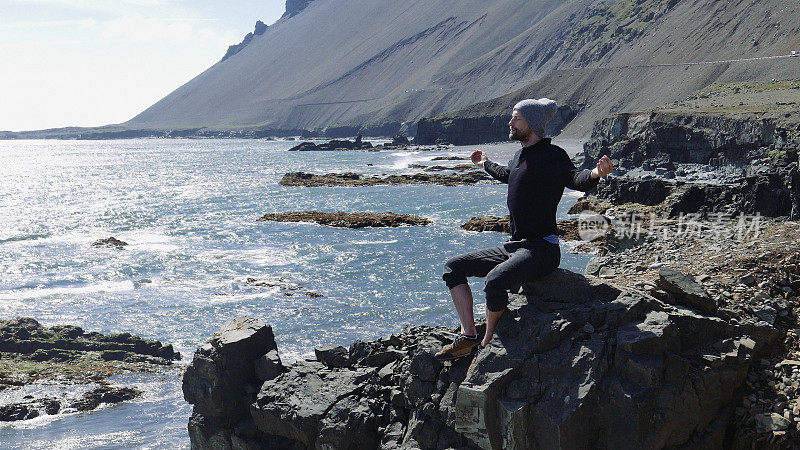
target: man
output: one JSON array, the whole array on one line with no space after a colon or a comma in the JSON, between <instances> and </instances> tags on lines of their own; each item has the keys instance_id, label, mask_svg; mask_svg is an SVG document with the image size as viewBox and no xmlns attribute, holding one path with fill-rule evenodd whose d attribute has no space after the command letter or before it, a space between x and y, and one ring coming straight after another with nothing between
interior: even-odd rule
<instances>
[{"instance_id":1,"label":"man","mask_svg":"<svg viewBox=\"0 0 800 450\"><path fill-rule=\"evenodd\" d=\"M522 147L505 168L489 160L480 149L471 155L472 162L500 181L508 184L507 203L510 215L511 239L502 246L480 250L455 257L446 262L443 278L450 291L461 325L460 335L449 345L445 347L435 356L442 361L474 354L490 342L496 326L508 303L508 290L555 270L560 264L560 250L557 236L556 211L565 187L586 192L596 187L599 179L613 171L612 163L606 155L601 158L594 169L580 171L575 168L565 151L544 138L546 124L558 109L555 101L545 98L536 100L526 99L516 104L509 124L509 138L520 142ZM486 297L486 332L481 341L478 337L473 314L473 297L466 278L470 276L486 277L484 290Z\"/></svg>"}]
</instances>

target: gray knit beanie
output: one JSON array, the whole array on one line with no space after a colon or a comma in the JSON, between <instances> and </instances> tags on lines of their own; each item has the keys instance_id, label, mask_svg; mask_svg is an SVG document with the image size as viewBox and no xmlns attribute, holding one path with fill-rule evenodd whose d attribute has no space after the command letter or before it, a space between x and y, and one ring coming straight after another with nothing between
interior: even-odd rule
<instances>
[{"instance_id":1,"label":"gray knit beanie","mask_svg":"<svg viewBox=\"0 0 800 450\"><path fill-rule=\"evenodd\" d=\"M525 99L516 104L513 109L519 112L525 119L532 130L540 137L544 137L546 125L557 111L558 107L555 101L547 98L539 99Z\"/></svg>"}]
</instances>

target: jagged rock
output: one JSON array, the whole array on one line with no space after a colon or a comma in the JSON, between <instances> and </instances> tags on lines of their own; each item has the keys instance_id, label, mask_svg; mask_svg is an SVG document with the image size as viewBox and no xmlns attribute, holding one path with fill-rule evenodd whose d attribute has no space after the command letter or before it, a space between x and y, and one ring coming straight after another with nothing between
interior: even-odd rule
<instances>
[{"instance_id":1,"label":"jagged rock","mask_svg":"<svg viewBox=\"0 0 800 450\"><path fill-rule=\"evenodd\" d=\"M394 135L392 139L391 145L396 146L409 145L410 143L409 139L406 136L402 135Z\"/></svg>"},{"instance_id":2,"label":"jagged rock","mask_svg":"<svg viewBox=\"0 0 800 450\"><path fill-rule=\"evenodd\" d=\"M660 179L642 179L611 177L604 178L594 193L584 198L590 203L598 201L618 205L630 203L654 207L653 212L661 213L671 217L677 217L683 214L699 214L720 213L734 217L740 214L752 215L759 214L765 217L791 217L800 202L800 192L794 187L786 187L784 174L776 173L767 173L744 178L740 183L730 185L678 182Z\"/></svg>"},{"instance_id":3,"label":"jagged rock","mask_svg":"<svg viewBox=\"0 0 800 450\"><path fill-rule=\"evenodd\" d=\"M16 403L12 404L0 406L0 421L12 421L27 420L35 418L40 415L39 410L32 404L27 404Z\"/></svg>"},{"instance_id":4,"label":"jagged rock","mask_svg":"<svg viewBox=\"0 0 800 450\"><path fill-rule=\"evenodd\" d=\"M682 305L695 309L705 314L712 314L717 310L717 305L700 284L696 282L692 276L681 273L669 267L665 266L659 268L659 278L657 281L658 286L673 295L676 303Z\"/></svg>"},{"instance_id":5,"label":"jagged rock","mask_svg":"<svg viewBox=\"0 0 800 450\"><path fill-rule=\"evenodd\" d=\"M599 272L603 266L602 262L595 256L588 261L583 274L588 275L597 276Z\"/></svg>"},{"instance_id":6,"label":"jagged rock","mask_svg":"<svg viewBox=\"0 0 800 450\"><path fill-rule=\"evenodd\" d=\"M318 361L331 368L341 368L350 366L352 363L349 357L349 353L347 349L341 346L329 346L315 349L315 355Z\"/></svg>"},{"instance_id":7,"label":"jagged rock","mask_svg":"<svg viewBox=\"0 0 800 450\"><path fill-rule=\"evenodd\" d=\"M733 117L713 114L645 113L616 114L597 121L592 132L592 139L583 146L587 166L605 153L624 167L639 167L646 163L654 167L670 168L682 163L712 164L721 159L736 163L745 163L768 155L769 151L775 149L797 149L798 136L775 121L756 119L751 116Z\"/></svg>"},{"instance_id":8,"label":"jagged rock","mask_svg":"<svg viewBox=\"0 0 800 450\"><path fill-rule=\"evenodd\" d=\"M313 0L286 0L285 7L285 12L281 18L285 18L294 16L300 12L308 6Z\"/></svg>"},{"instance_id":9,"label":"jagged rock","mask_svg":"<svg viewBox=\"0 0 800 450\"><path fill-rule=\"evenodd\" d=\"M87 411L95 409L103 403L107 403L112 404L136 398L143 393L137 389L124 387L120 388L103 386L85 393L82 397L71 404L69 408L73 408L79 411Z\"/></svg>"},{"instance_id":10,"label":"jagged rock","mask_svg":"<svg viewBox=\"0 0 800 450\"><path fill-rule=\"evenodd\" d=\"M256 374L259 380L264 381L270 380L275 378L286 370L282 363L277 351L278 350L271 350L264 355L255 360L255 368Z\"/></svg>"},{"instance_id":11,"label":"jagged rock","mask_svg":"<svg viewBox=\"0 0 800 450\"><path fill-rule=\"evenodd\" d=\"M368 186L402 184L433 184L451 186L476 184L480 182L488 182L492 179L483 171L474 170L469 172L448 175L421 173L406 175L392 175L385 177L363 177L355 173L332 173L320 175L302 172L291 172L284 175L278 184L284 186L302 186L309 187L332 186Z\"/></svg>"},{"instance_id":12,"label":"jagged rock","mask_svg":"<svg viewBox=\"0 0 800 450\"><path fill-rule=\"evenodd\" d=\"M774 324L778 314L778 311L774 308L768 305L759 308L755 311L755 315L762 320L766 322L771 325Z\"/></svg>"},{"instance_id":13,"label":"jagged rock","mask_svg":"<svg viewBox=\"0 0 800 450\"><path fill-rule=\"evenodd\" d=\"M264 34L268 28L266 24L260 20L257 20L255 26L254 31L247 34L239 44L232 45L228 47L226 53L221 60L221 62L227 59L236 54L246 47L252 40L255 36L259 36Z\"/></svg>"},{"instance_id":14,"label":"jagged rock","mask_svg":"<svg viewBox=\"0 0 800 450\"><path fill-rule=\"evenodd\" d=\"M204 417L195 421L197 425L205 420L210 424L230 428L248 415L248 406L255 398L255 393L261 381L256 374L255 362L270 351L277 351L271 327L256 319L243 317L228 320L213 337L196 351L193 360L184 373L182 387L185 400L194 405L193 414ZM193 433L208 436L216 434L213 430L197 430Z\"/></svg>"},{"instance_id":15,"label":"jagged rock","mask_svg":"<svg viewBox=\"0 0 800 450\"><path fill-rule=\"evenodd\" d=\"M318 150L317 146L315 143L311 142L303 142L289 149L289 151L314 151Z\"/></svg>"},{"instance_id":16,"label":"jagged rock","mask_svg":"<svg viewBox=\"0 0 800 450\"><path fill-rule=\"evenodd\" d=\"M498 334L487 351L480 352L473 369L458 389L456 428L484 448L518 446L526 448L548 445L564 447L619 447L656 448L688 442L694 433L702 433L742 383L755 348L770 340L760 336L750 339L751 329L737 326L733 331L722 320L692 314L685 310L677 310L639 292L622 290L591 280L579 292L591 294L575 298L565 293L560 300L571 305L551 312L552 307L540 304L546 300L533 294L517 311L502 318ZM557 286L566 286L570 283L556 275L543 281L545 286L558 282L550 292L557 293ZM520 401L518 378L535 389ZM591 324L596 333L581 336L586 324ZM656 423L638 421L646 417L660 417ZM692 354L696 352L704 356L698 361ZM704 374L693 371L706 367Z\"/></svg>"},{"instance_id":17,"label":"jagged rock","mask_svg":"<svg viewBox=\"0 0 800 450\"><path fill-rule=\"evenodd\" d=\"M264 436L258 433L249 414L249 406L255 399L261 382L274 379L286 371L279 357L271 327L256 319L244 317L237 317L226 322L214 336L196 351L193 361L184 374L183 381L184 398L194 406L188 427L192 448L258 448L295 449L294 444L279 436Z\"/></svg>"},{"instance_id":18,"label":"jagged rock","mask_svg":"<svg viewBox=\"0 0 800 450\"><path fill-rule=\"evenodd\" d=\"M369 355L359 360L360 364L373 367L382 367L405 356L406 352L395 350L390 350L386 351L379 351Z\"/></svg>"},{"instance_id":19,"label":"jagged rock","mask_svg":"<svg viewBox=\"0 0 800 450\"><path fill-rule=\"evenodd\" d=\"M446 166L440 165L428 166L413 164L408 167L417 166L423 168L425 172L448 171L461 171L474 170L475 166L471 164L461 164L453 166Z\"/></svg>"},{"instance_id":20,"label":"jagged rock","mask_svg":"<svg viewBox=\"0 0 800 450\"><path fill-rule=\"evenodd\" d=\"M337 370L330 370L320 363L307 363L292 367L288 372L263 384L256 400L251 407L251 413L258 429L265 434L283 436L307 446L314 446L320 436L321 429L332 427L330 423L324 423L327 416L341 400L351 405L347 398L367 388L369 379L375 376L375 369ZM374 429L360 430L371 435L377 433L377 423Z\"/></svg>"},{"instance_id":21,"label":"jagged rock","mask_svg":"<svg viewBox=\"0 0 800 450\"><path fill-rule=\"evenodd\" d=\"M257 221L300 222L314 222L323 225L335 227L357 228L372 227L396 227L405 225L418 226L424 226L432 223L428 219L408 214L397 214L390 212L377 213L365 212L348 213L342 212L336 212L330 213L314 211L271 213L261 217Z\"/></svg>"},{"instance_id":22,"label":"jagged rock","mask_svg":"<svg viewBox=\"0 0 800 450\"><path fill-rule=\"evenodd\" d=\"M747 117L730 117L709 114L638 113L614 115L597 122L590 141L584 145L584 168L590 168L597 159L605 153L616 162L615 173L655 169L655 175L665 178L694 171L694 175L685 180L698 182L671 182L664 179L608 179L598 187L596 198L607 200L615 204L630 202L654 206L674 217L682 213L760 214L769 217L788 217L793 220L800 218L800 186L797 167L797 150L800 138L795 125L772 119Z\"/></svg>"},{"instance_id":23,"label":"jagged rock","mask_svg":"<svg viewBox=\"0 0 800 450\"><path fill-rule=\"evenodd\" d=\"M432 161L452 161L465 160L469 160L470 158L469 157L451 156L438 156L440 157L436 157L432 158Z\"/></svg>"},{"instance_id":24,"label":"jagged rock","mask_svg":"<svg viewBox=\"0 0 800 450\"><path fill-rule=\"evenodd\" d=\"M62 400L66 406L63 410L80 411L91 411L103 404L113 404L134 399L142 395L142 392L134 388L124 387L101 386L85 393L76 399L63 398L59 399L50 397L35 399L30 398L27 402L16 403L0 406L0 421L13 421L33 419L43 414L50 415L58 414L62 409Z\"/></svg>"},{"instance_id":25,"label":"jagged rock","mask_svg":"<svg viewBox=\"0 0 800 450\"><path fill-rule=\"evenodd\" d=\"M492 216L483 216L473 217L467 222L460 227L463 229L469 231L473 231L484 232L488 231L497 232L502 232L510 234L510 219L508 215L504 217Z\"/></svg>"},{"instance_id":26,"label":"jagged rock","mask_svg":"<svg viewBox=\"0 0 800 450\"><path fill-rule=\"evenodd\" d=\"M755 416L756 422L756 429L759 433L763 433L786 430L792 423L792 422L780 415L775 413L763 413Z\"/></svg>"},{"instance_id":27,"label":"jagged rock","mask_svg":"<svg viewBox=\"0 0 800 450\"><path fill-rule=\"evenodd\" d=\"M121 249L125 246L130 245L123 241L119 240L114 237L108 237L110 238L100 239L92 243L92 247L107 247Z\"/></svg>"}]
</instances>

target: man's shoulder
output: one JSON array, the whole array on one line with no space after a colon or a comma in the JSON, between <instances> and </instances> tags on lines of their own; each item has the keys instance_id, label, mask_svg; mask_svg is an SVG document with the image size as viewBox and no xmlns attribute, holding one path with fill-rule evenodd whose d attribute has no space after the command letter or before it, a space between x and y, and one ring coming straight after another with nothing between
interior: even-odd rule
<instances>
[{"instance_id":1,"label":"man's shoulder","mask_svg":"<svg viewBox=\"0 0 800 450\"><path fill-rule=\"evenodd\" d=\"M570 159L565 149L557 145L552 143L548 137L546 144L547 146L547 153L555 158L561 159L570 160Z\"/></svg>"}]
</instances>

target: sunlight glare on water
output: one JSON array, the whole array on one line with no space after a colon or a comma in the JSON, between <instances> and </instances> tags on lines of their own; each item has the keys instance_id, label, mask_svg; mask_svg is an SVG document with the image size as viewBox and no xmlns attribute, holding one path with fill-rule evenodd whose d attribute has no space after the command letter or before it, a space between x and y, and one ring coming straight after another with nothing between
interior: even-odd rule
<instances>
[{"instance_id":1,"label":"sunlight glare on water","mask_svg":"<svg viewBox=\"0 0 800 450\"><path fill-rule=\"evenodd\" d=\"M459 228L474 215L506 215L505 186L494 184L449 187L417 185L352 188L279 187L278 182L286 171L351 172L375 175L418 172L410 164L459 164L465 161L429 161L436 156L455 155L467 157L476 147L458 147L447 150L412 152L287 152L296 142L249 140L123 140L119 141L0 141L0 210L0 318L33 317L46 326L70 324L101 333L128 332L174 345L184 356L178 367L159 374L128 374L113 381L144 390L144 398L85 414L71 414L0 425L0 442L11 448L172 448L189 446L186 425L192 408L182 400L180 367L189 363L194 350L232 316L250 315L272 324L282 359L288 362L313 355L314 347L335 344L347 346L355 339L370 340L400 331L405 324L455 325L456 320L447 291L440 278L443 261L456 254L502 243L507 237L497 233L472 233ZM395 212L421 215L434 221L431 226L351 230L307 224L256 222L263 213L306 210ZM482 146L493 160L505 163L517 148L510 144ZM563 253L562 267L582 271L589 256ZM93 241L113 236L130 244L123 249L92 247ZM568 191L558 210L562 218L578 196ZM285 287L256 286L248 277ZM307 297L308 290L324 295L320 298ZM473 281L473 290L481 292L480 280ZM480 300L475 309L482 315Z\"/></svg>"}]
</instances>

